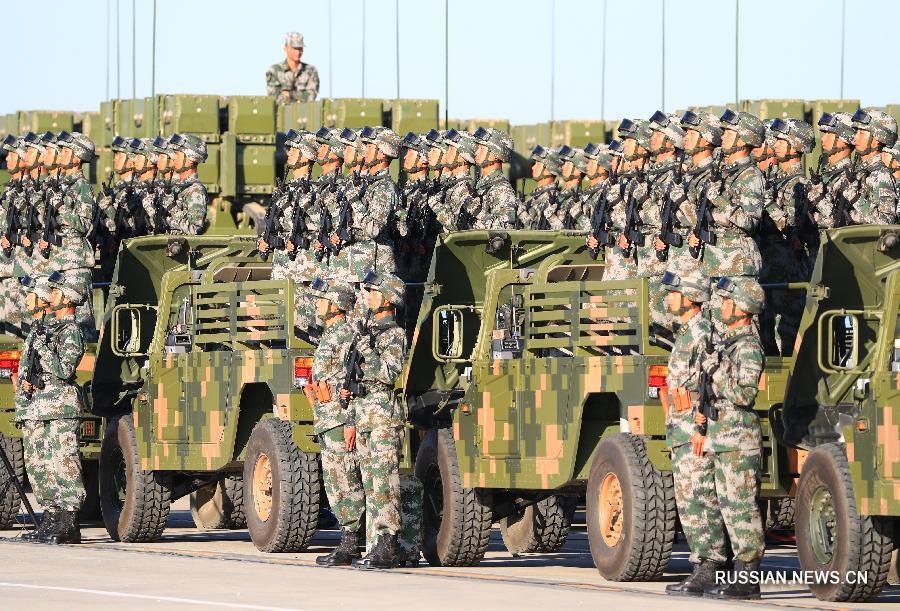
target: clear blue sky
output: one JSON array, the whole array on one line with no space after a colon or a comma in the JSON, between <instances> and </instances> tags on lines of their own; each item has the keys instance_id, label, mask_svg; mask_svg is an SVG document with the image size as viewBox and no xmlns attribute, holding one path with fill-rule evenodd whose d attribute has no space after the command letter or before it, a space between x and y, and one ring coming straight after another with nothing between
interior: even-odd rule
<instances>
[{"instance_id":1,"label":"clear blue sky","mask_svg":"<svg viewBox=\"0 0 900 611\"><path fill-rule=\"evenodd\" d=\"M297 29L307 38L304 60L317 65L322 81L321 96L360 97L364 53L366 97L394 97L396 89L395 0L332 0L332 66L329 61L329 0L158 0L156 93L262 94L266 67L282 58L283 32ZM607 0L606 118L647 117L661 105L662 1L666 1L666 110L733 101L735 0ZM449 114L457 118L509 118L515 125L550 120L551 30L553 0L450 0ZM33 36L17 49L28 57L25 64L7 61L0 97L0 114L22 109L97 110L106 92L106 0L4 0L1 11L6 24L39 32L73 32L59 37ZM742 0L740 10L740 98L840 98L841 0ZM603 0L556 0L555 118L600 119ZM896 40L900 18L900 2L889 0L847 0L845 97L859 99L866 105L900 103ZM444 99L444 0L400 0L400 97ZM121 83L117 86L115 21L117 0L112 0L110 96L132 97L132 0L120 0ZM151 0L137 0L137 96L151 94ZM362 43L362 6L366 2L365 50Z\"/></svg>"}]
</instances>

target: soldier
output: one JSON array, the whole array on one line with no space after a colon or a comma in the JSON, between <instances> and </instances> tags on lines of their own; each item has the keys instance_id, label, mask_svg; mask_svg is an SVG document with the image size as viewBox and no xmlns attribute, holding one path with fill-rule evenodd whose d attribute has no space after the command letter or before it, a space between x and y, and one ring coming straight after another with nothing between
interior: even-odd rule
<instances>
[{"instance_id":1,"label":"soldier","mask_svg":"<svg viewBox=\"0 0 900 611\"><path fill-rule=\"evenodd\" d=\"M455 230L457 219L449 217L449 209L444 207L443 202L446 192L448 183L452 177L450 170L445 165L445 159L448 149L448 145L445 139L447 132L433 129L424 135L428 150L427 162L431 175L428 191L428 207L435 213L436 233L443 233ZM439 211L442 216L438 216Z\"/></svg>"},{"instance_id":2,"label":"soldier","mask_svg":"<svg viewBox=\"0 0 900 611\"><path fill-rule=\"evenodd\" d=\"M52 544L81 543L78 512L85 497L78 451L78 432L84 407L75 378L76 368L84 353L84 340L75 318L75 310L86 298L72 284L65 282L55 273L46 278L35 281L29 299L36 320L22 348L23 357L16 382L16 419L22 426L27 473L38 501L46 509L40 528L30 536L36 541Z\"/></svg>"},{"instance_id":3,"label":"soldier","mask_svg":"<svg viewBox=\"0 0 900 611\"><path fill-rule=\"evenodd\" d=\"M316 183L317 202L314 216L317 232L313 245L316 259L321 267L328 270L328 275L343 282L352 282L348 258L339 256L341 239L335 231L340 217L343 200L343 194L350 180L342 174L343 157L346 146L339 140L340 130L322 127L316 133L316 140L318 144L317 162L322 168L322 173Z\"/></svg>"},{"instance_id":4,"label":"soldier","mask_svg":"<svg viewBox=\"0 0 900 611\"><path fill-rule=\"evenodd\" d=\"M762 347L752 324L752 317L760 313L764 300L763 290L753 277L739 277L719 279L716 290L721 296L720 318L726 326L726 331L716 342L717 352L702 360L702 368L711 381L712 412L717 412L716 420L697 413L696 423L709 427L705 438L692 443L712 455L718 508L721 518L711 519L706 525L717 540L722 535L712 530L723 520L735 555L734 579L705 589L704 597L733 600L756 599L760 597L758 574L765 547L758 503L762 440L759 418L753 409L764 364Z\"/></svg>"},{"instance_id":5,"label":"soldier","mask_svg":"<svg viewBox=\"0 0 900 611\"><path fill-rule=\"evenodd\" d=\"M365 508L365 495L356 454L355 430L351 428L353 417L351 406L340 394L345 378L345 363L355 338L355 332L348 315L354 308L355 292L341 280L332 281L328 291L322 294L325 283L318 279L310 287L311 294L319 297L316 303L317 314L324 322L324 329L314 356L312 375L314 381L304 389L314 407L314 428L319 440L322 465L323 485L332 511L340 524L341 538L339 545L329 554L317 557L315 563L325 566L346 566L360 557L358 542L362 515Z\"/></svg>"},{"instance_id":6,"label":"soldier","mask_svg":"<svg viewBox=\"0 0 900 611\"><path fill-rule=\"evenodd\" d=\"M763 175L765 183L765 192L766 196L765 205L766 210L774 199L775 186L779 176L779 165L775 153L775 147L776 139L775 134L771 128L773 120L765 120L763 122L765 129L765 139L759 146L755 147L751 150L751 154L758 168Z\"/></svg>"},{"instance_id":7,"label":"soldier","mask_svg":"<svg viewBox=\"0 0 900 611\"><path fill-rule=\"evenodd\" d=\"M561 163L560 176L562 183L556 202L556 212L549 216L551 229L575 229L575 219L582 214L582 201L581 184L585 174L578 167L583 163L584 155L582 150L565 145L559 148L558 154Z\"/></svg>"},{"instance_id":8,"label":"soldier","mask_svg":"<svg viewBox=\"0 0 900 611\"><path fill-rule=\"evenodd\" d=\"M40 138L41 153L38 161L42 169L40 182L41 190L41 200L39 204L39 223L33 235L33 241L35 246L32 250L32 275L36 278L50 274L53 269L51 262L51 245L46 239L57 241L58 233L53 230L57 222L57 211L62 195L63 187L61 183L60 167L58 160L60 150L54 133L46 132Z\"/></svg>"},{"instance_id":9,"label":"soldier","mask_svg":"<svg viewBox=\"0 0 900 611\"><path fill-rule=\"evenodd\" d=\"M691 575L681 582L666 586L666 594L684 596L702 596L705 588L716 585L716 573L723 569L728 558L728 551L716 493L714 457L692 443L701 438L701 430L694 420L694 414L699 408L701 365L711 341L711 323L700 311L710 297L708 280L696 272L691 276L680 277L676 272L668 271L663 275L662 284L669 291L664 302L675 319L677 329L669 361L666 385L660 397L666 414L666 441L670 451L677 509L684 534L690 549L690 560L694 567Z\"/></svg>"},{"instance_id":10,"label":"soldier","mask_svg":"<svg viewBox=\"0 0 900 611\"><path fill-rule=\"evenodd\" d=\"M513 144L512 140L505 132L492 128L479 128L472 134L477 143L475 162L480 171L480 175L475 187L485 219L485 225L477 228L486 229L514 229L517 221L516 213L519 207L519 199L509 180L503 173L503 164L509 162Z\"/></svg>"},{"instance_id":11,"label":"soldier","mask_svg":"<svg viewBox=\"0 0 900 611\"><path fill-rule=\"evenodd\" d=\"M409 131L404 138L401 159L401 167L407 178L400 193L401 207L405 210L406 226L406 238L399 241L398 274L405 280L413 282L423 282L427 274L436 238L436 222L433 211L428 205L429 185L427 177L429 148L423 137ZM407 312L418 312L418 301L408 294L408 305Z\"/></svg>"},{"instance_id":12,"label":"soldier","mask_svg":"<svg viewBox=\"0 0 900 611\"><path fill-rule=\"evenodd\" d=\"M369 554L363 559L353 562L354 567L386 569L397 566L397 535L401 527L399 466L401 445L401 433L404 422L403 410L393 393L395 383L402 370L405 357L405 334L394 318L395 308L403 303L404 293L402 282L387 274L369 273L363 281L367 310L367 324L360 328L356 342L362 362L361 391L356 393L343 386L340 398L350 400L350 408L355 426L345 428L356 449L365 489L368 523Z\"/></svg>"},{"instance_id":13,"label":"soldier","mask_svg":"<svg viewBox=\"0 0 900 611\"><path fill-rule=\"evenodd\" d=\"M848 113L839 112L833 114L823 113L818 122L822 137L821 153L817 170L810 173L811 185L808 194L809 202L815 207L815 220L818 227L825 228L841 227L852 223L850 216L850 204L843 194L855 180L855 168L850 156L854 151L855 131L852 124L852 116Z\"/></svg>"},{"instance_id":14,"label":"soldier","mask_svg":"<svg viewBox=\"0 0 900 611\"><path fill-rule=\"evenodd\" d=\"M172 151L171 157L173 169L178 175L174 193L174 206L168 217L170 232L189 235L197 235L202 231L206 223L207 207L207 191L197 174L197 166L207 160L207 144L199 137L192 134L183 135L175 134L169 139L169 147Z\"/></svg>"},{"instance_id":15,"label":"soldier","mask_svg":"<svg viewBox=\"0 0 900 611\"><path fill-rule=\"evenodd\" d=\"M132 164L141 193L142 221L145 226L140 233L155 235L169 233L173 231L169 224L169 217L174 206L174 196L165 188L164 183L159 177L158 170L159 153L153 138L135 138L130 141L130 147L132 151Z\"/></svg>"},{"instance_id":16,"label":"soldier","mask_svg":"<svg viewBox=\"0 0 900 611\"><path fill-rule=\"evenodd\" d=\"M313 65L301 62L304 49L304 40L302 34L295 32L290 32L285 35L284 51L286 56L285 61L273 65L266 73L267 95L276 96L276 103L281 104L293 102L302 102L315 101L319 90L319 77L316 69Z\"/></svg>"},{"instance_id":17,"label":"soldier","mask_svg":"<svg viewBox=\"0 0 900 611\"><path fill-rule=\"evenodd\" d=\"M611 157L607 145L603 144L596 145L589 142L584 148L581 156L577 159L576 167L581 171L588 182L581 195L581 206L573 220L576 229L586 231L591 230L591 219L593 211L598 204L608 180Z\"/></svg>"},{"instance_id":18,"label":"soldier","mask_svg":"<svg viewBox=\"0 0 900 611\"><path fill-rule=\"evenodd\" d=\"M89 341L95 341L97 333L93 312L91 293L92 281L92 270L95 264L95 251L88 239L94 214L95 202L92 188L85 178L82 166L95 158L94 144L87 136L78 132L61 132L57 138L59 150L57 161L62 175L60 179L61 193L50 201L50 212L56 217L56 244L47 244L43 239L38 242L39 249L47 247L50 253L50 266L61 274L60 285L71 285L74 293L85 296L77 305L75 317L85 338Z\"/></svg>"},{"instance_id":19,"label":"soldier","mask_svg":"<svg viewBox=\"0 0 900 611\"><path fill-rule=\"evenodd\" d=\"M809 153L815 145L815 135L810 125L798 119L774 119L771 128L776 137L775 151L779 166L779 177L775 185L774 198L765 211L765 223L761 224L758 237L763 264L760 274L761 282L768 283L804 282L809 279L818 236L807 197L808 185L802 161L803 155ZM788 356L792 354L803 308L803 301L796 291L775 288L770 293L770 306L760 320L762 341L767 353Z\"/></svg>"},{"instance_id":20,"label":"soldier","mask_svg":"<svg viewBox=\"0 0 900 611\"><path fill-rule=\"evenodd\" d=\"M459 231L484 227L487 220L481 202L475 193L471 178L471 169L474 163L476 143L471 134L450 129L444 137L447 148L443 155L443 166L447 175L443 180L443 191L441 199L434 209L436 218L445 231Z\"/></svg>"},{"instance_id":21,"label":"soldier","mask_svg":"<svg viewBox=\"0 0 900 611\"><path fill-rule=\"evenodd\" d=\"M26 154L19 139L12 135L7 135L0 146L0 156L5 157L4 161L10 177L0 197L0 322L4 331L22 338L23 334L19 325L23 314L21 305L24 301L21 285L14 273L14 254L18 240L18 225L25 192L22 157Z\"/></svg>"},{"instance_id":22,"label":"soldier","mask_svg":"<svg viewBox=\"0 0 900 611\"><path fill-rule=\"evenodd\" d=\"M549 222L544 213L548 210L555 209L558 192L557 178L560 173L560 162L556 151L537 145L532 151L530 158L532 162L531 169L532 177L536 183L535 187L517 212L519 227L525 229L549 229Z\"/></svg>"},{"instance_id":23,"label":"soldier","mask_svg":"<svg viewBox=\"0 0 900 611\"><path fill-rule=\"evenodd\" d=\"M585 241L590 249L596 250L602 247L604 251L604 268L603 279L608 280L620 280L628 278L630 270L627 264L624 254L619 248L617 239L624 217L624 195L628 179L627 175L622 181L620 173L626 166L622 153L622 145L620 141L613 140L608 147L609 155L608 175L598 205L603 204L607 210L604 221L608 224L606 229L601 229L607 233L605 242L601 242L594 234L594 227ZM592 210L592 218L597 214L598 210Z\"/></svg>"},{"instance_id":24,"label":"soldier","mask_svg":"<svg viewBox=\"0 0 900 611\"><path fill-rule=\"evenodd\" d=\"M859 161L855 183L851 184L844 192L844 196L852 206L850 216L855 224L891 224L895 222L897 199L891 177L882 160L881 153L884 148L893 146L897 139L897 124L894 118L883 111L872 108L864 108L856 111L852 118L853 126L856 130L854 145Z\"/></svg>"},{"instance_id":25,"label":"soldier","mask_svg":"<svg viewBox=\"0 0 900 611\"><path fill-rule=\"evenodd\" d=\"M143 194L137 181L133 163L133 151L128 140L118 135L112 140L111 147L113 154L113 170L101 187L97 202L99 215L94 224L98 226L94 236L100 255L105 277L110 277L120 241L137 235L137 225L143 216L141 204Z\"/></svg>"},{"instance_id":26,"label":"soldier","mask_svg":"<svg viewBox=\"0 0 900 611\"><path fill-rule=\"evenodd\" d=\"M622 194L625 206L616 206L613 213L613 222L618 232L618 246L622 261L626 267L624 277L629 278L640 277L642 268L638 263L638 258L646 253L655 258L652 238L648 240L643 225L643 207L650 197L647 173L650 157L649 150L652 133L648 121L624 119L619 125L618 134L623 144L623 157L627 164L621 176L628 180Z\"/></svg>"}]
</instances>

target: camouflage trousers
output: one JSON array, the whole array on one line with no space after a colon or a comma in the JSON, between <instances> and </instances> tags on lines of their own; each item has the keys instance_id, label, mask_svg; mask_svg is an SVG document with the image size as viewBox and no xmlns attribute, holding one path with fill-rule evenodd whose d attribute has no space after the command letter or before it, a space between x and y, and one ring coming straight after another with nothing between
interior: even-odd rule
<instances>
[{"instance_id":1,"label":"camouflage trousers","mask_svg":"<svg viewBox=\"0 0 900 611\"><path fill-rule=\"evenodd\" d=\"M332 512L343 530L358 532L365 507L365 493L356 452L347 450L344 438L344 426L338 426L318 435L321 448L320 452L323 476L323 484Z\"/></svg>"},{"instance_id":2,"label":"camouflage trousers","mask_svg":"<svg viewBox=\"0 0 900 611\"><path fill-rule=\"evenodd\" d=\"M704 559L724 563L728 552L724 526L716 490L714 458L712 454L706 453L698 457L694 455L690 443L672 447L672 467L676 502L679 518L690 549L690 560L694 565Z\"/></svg>"},{"instance_id":3,"label":"camouflage trousers","mask_svg":"<svg viewBox=\"0 0 900 611\"><path fill-rule=\"evenodd\" d=\"M22 303L21 285L16 277L5 277L0 280L0 322L5 322L8 327L12 327L18 329L21 322L23 313L19 304Z\"/></svg>"},{"instance_id":4,"label":"camouflage trousers","mask_svg":"<svg viewBox=\"0 0 900 611\"><path fill-rule=\"evenodd\" d=\"M729 451L710 454L714 465L716 495L718 499L718 517L707 526L710 530L717 524L724 522L736 559L746 562L760 561L764 553L764 536L758 503L759 489L759 472L761 464L761 456L758 452Z\"/></svg>"},{"instance_id":5,"label":"camouflage trousers","mask_svg":"<svg viewBox=\"0 0 900 611\"><path fill-rule=\"evenodd\" d=\"M650 318L651 322L660 326L670 331L673 329L674 319L671 313L667 310L665 300L669 290L662 283L662 275L655 275L647 278L648 288L648 301Z\"/></svg>"},{"instance_id":6,"label":"camouflage trousers","mask_svg":"<svg viewBox=\"0 0 900 611\"><path fill-rule=\"evenodd\" d=\"M401 524L397 539L401 566L416 566L420 560L423 534L423 513L424 489L420 480L412 475L400 475L400 518ZM374 525L371 512L366 511L366 533L374 532ZM367 553L378 539L367 537Z\"/></svg>"},{"instance_id":7,"label":"camouflage trousers","mask_svg":"<svg viewBox=\"0 0 900 611\"><path fill-rule=\"evenodd\" d=\"M51 420L23 420L23 441L27 475L37 500L45 508L52 507L66 511L79 511L85 497L78 447L78 437L80 420L74 418Z\"/></svg>"},{"instance_id":8,"label":"camouflage trousers","mask_svg":"<svg viewBox=\"0 0 900 611\"><path fill-rule=\"evenodd\" d=\"M312 342L317 344L323 324L321 320L316 314L316 300L312 298L306 290L309 286L309 283L296 283L294 293L294 326L304 335L309 338Z\"/></svg>"},{"instance_id":9,"label":"camouflage trousers","mask_svg":"<svg viewBox=\"0 0 900 611\"><path fill-rule=\"evenodd\" d=\"M621 249L618 246L604 247L604 260L605 268L603 280L621 280L634 278L637 272L637 267L633 258L626 257Z\"/></svg>"},{"instance_id":10,"label":"camouflage trousers","mask_svg":"<svg viewBox=\"0 0 900 611\"><path fill-rule=\"evenodd\" d=\"M358 431L356 451L365 491L365 503L367 515L367 523L372 526L367 528L367 547L374 545L380 535L394 535L399 533L401 526L400 508L401 504L399 466L401 443L401 429L395 426L378 426L369 431Z\"/></svg>"}]
</instances>

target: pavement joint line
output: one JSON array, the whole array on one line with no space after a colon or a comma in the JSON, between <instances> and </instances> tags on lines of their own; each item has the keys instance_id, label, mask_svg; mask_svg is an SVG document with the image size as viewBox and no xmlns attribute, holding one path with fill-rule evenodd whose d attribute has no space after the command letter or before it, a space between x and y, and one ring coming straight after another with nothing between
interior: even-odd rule
<instances>
[{"instance_id":1,"label":"pavement joint line","mask_svg":"<svg viewBox=\"0 0 900 611\"><path fill-rule=\"evenodd\" d=\"M477 573L469 571L459 571L447 572L432 568L403 569L399 568L388 571L392 574L461 580L472 580L484 582L493 582L536 587L545 587L598 592L615 592L666 597L665 592L632 587L581 582L545 580L486 573ZM303 560L298 558L250 556L242 554L214 552L173 548L167 549L145 549L137 547L86 542L74 547L92 551L108 551L133 552L138 554L168 556L178 558L205 559L224 561L287 566L297 566L320 569L360 571L350 567L322 567L311 561ZM778 600L766 598L764 593L764 598L753 601L718 601L714 599L697 598L692 600L711 602L724 602L793 609L824 609L821 605L814 603L806 603ZM855 607L839 607L833 611L852 611ZM32 545L22 540L13 544ZM779 595L777 591L769 594ZM370 573L378 571L366 571Z\"/></svg>"},{"instance_id":2,"label":"pavement joint line","mask_svg":"<svg viewBox=\"0 0 900 611\"><path fill-rule=\"evenodd\" d=\"M297 608L275 607L254 604L231 603L219 601L195 599L162 595L140 594L97 589L56 586L10 582L0 582L0 588L19 588L65 592L78 594L95 595L122 598L126 598L191 605L238 609L249 609L269 611L301 611Z\"/></svg>"}]
</instances>

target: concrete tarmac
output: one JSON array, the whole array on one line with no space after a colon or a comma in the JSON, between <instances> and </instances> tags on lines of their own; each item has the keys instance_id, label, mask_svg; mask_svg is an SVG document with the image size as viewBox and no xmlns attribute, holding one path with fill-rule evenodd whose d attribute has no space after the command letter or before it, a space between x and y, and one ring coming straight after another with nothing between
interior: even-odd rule
<instances>
[{"instance_id":1,"label":"concrete tarmac","mask_svg":"<svg viewBox=\"0 0 900 611\"><path fill-rule=\"evenodd\" d=\"M664 596L665 585L681 579L690 569L685 543L679 542L663 580L641 583L617 583L604 580L592 565L585 528L576 526L561 553L512 556L505 548L496 528L485 561L473 568L431 567L423 561L419 568L388 571L365 571L347 568L322 568L314 564L315 556L327 552L338 541L338 531L320 531L307 551L295 554L264 554L255 549L246 531L203 531L195 528L185 500L176 503L162 541L151 544L113 543L101 525L84 528L84 543L79 546L51 547L16 540L23 530L0 531L0 567L0 609L177 609L192 608L250 609L467 609L552 609L601 608L658 611L662 605L669 609L733 609L737 605L768 608L885 609L900 605L900 587L888 587L876 602L864 604L836 604L819 602L802 584L765 585L761 602L729 603ZM763 569L800 569L792 545L780 545L768 549Z\"/></svg>"}]
</instances>

